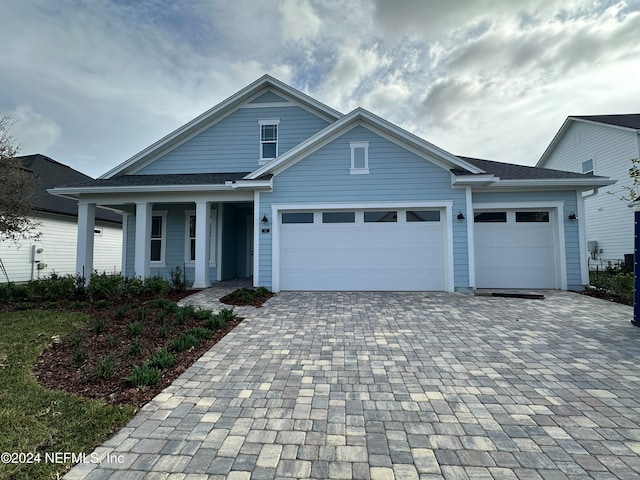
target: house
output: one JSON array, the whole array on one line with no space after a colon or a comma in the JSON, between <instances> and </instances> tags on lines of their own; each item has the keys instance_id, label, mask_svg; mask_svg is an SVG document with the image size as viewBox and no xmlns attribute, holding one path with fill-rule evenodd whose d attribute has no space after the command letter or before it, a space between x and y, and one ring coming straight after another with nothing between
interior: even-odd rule
<instances>
[{"instance_id":1,"label":"house","mask_svg":"<svg viewBox=\"0 0 640 480\"><path fill-rule=\"evenodd\" d=\"M0 242L0 258L5 269L0 271L0 283L25 281L45 277L54 272L59 275L76 274L75 254L77 247L77 202L47 193L47 189L66 183L93 180L89 177L44 155L37 154L18 157L22 162L22 168L36 177L36 187L34 202L37 213L33 219L37 224L38 239L7 240ZM95 224L91 234L95 244L96 260L92 267L98 270L112 272L121 270L122 232L121 214L100 208L95 213Z\"/></svg>"},{"instance_id":2,"label":"house","mask_svg":"<svg viewBox=\"0 0 640 480\"><path fill-rule=\"evenodd\" d=\"M596 189L584 192L586 235L590 268L602 267L623 262L626 257L629 262L634 250L634 222L632 209L628 207L628 201L621 201L622 196L629 196L622 186L633 186L629 174L632 158L640 158L640 114L572 116L567 118L537 163L538 167L552 168L588 174L605 176L617 181L616 189Z\"/></svg>"},{"instance_id":3,"label":"house","mask_svg":"<svg viewBox=\"0 0 640 480\"><path fill-rule=\"evenodd\" d=\"M582 192L611 183L603 177L507 164L454 155L359 107L344 115L270 76L266 75L95 180L52 189L53 193L78 200L80 216L77 270L92 270L94 254L91 245L95 206L100 205L123 210L125 275L165 275L179 266L196 289L207 287L213 281L252 276L254 285L278 290L366 290L469 291L474 288L534 288L579 289L587 283L586 249L583 218Z\"/></svg>"}]
</instances>

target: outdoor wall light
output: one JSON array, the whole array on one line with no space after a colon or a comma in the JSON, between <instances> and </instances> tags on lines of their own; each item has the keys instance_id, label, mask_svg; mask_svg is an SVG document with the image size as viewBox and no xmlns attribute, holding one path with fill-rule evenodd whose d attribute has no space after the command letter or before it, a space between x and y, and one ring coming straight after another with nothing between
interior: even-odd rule
<instances>
[{"instance_id":1,"label":"outdoor wall light","mask_svg":"<svg viewBox=\"0 0 640 480\"><path fill-rule=\"evenodd\" d=\"M457 219L461 221L465 219L465 217L461 211L460 210L457 216Z\"/></svg>"},{"instance_id":2,"label":"outdoor wall light","mask_svg":"<svg viewBox=\"0 0 640 480\"><path fill-rule=\"evenodd\" d=\"M267 219L266 215L264 215L261 220L261 221L263 224L267 224L268 222L268 217Z\"/></svg>"},{"instance_id":3,"label":"outdoor wall light","mask_svg":"<svg viewBox=\"0 0 640 480\"><path fill-rule=\"evenodd\" d=\"M577 217L573 210L572 210L568 216L568 218L570 221L574 221L577 220Z\"/></svg>"}]
</instances>

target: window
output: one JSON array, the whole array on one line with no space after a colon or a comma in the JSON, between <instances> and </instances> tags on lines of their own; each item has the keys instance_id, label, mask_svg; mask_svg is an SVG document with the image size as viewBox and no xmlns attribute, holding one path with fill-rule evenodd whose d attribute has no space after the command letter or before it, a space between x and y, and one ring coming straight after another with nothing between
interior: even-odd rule
<instances>
[{"instance_id":1,"label":"window","mask_svg":"<svg viewBox=\"0 0 640 480\"><path fill-rule=\"evenodd\" d=\"M351 156L351 163L350 174L369 174L368 153L369 142L350 142Z\"/></svg>"},{"instance_id":2,"label":"window","mask_svg":"<svg viewBox=\"0 0 640 480\"><path fill-rule=\"evenodd\" d=\"M196 248L196 216L194 211L185 212L185 263L191 263L195 262ZM217 210L211 210L209 237L209 262L210 266L215 266L216 256L215 243L216 245L217 217Z\"/></svg>"},{"instance_id":3,"label":"window","mask_svg":"<svg viewBox=\"0 0 640 480\"><path fill-rule=\"evenodd\" d=\"M323 212L322 217L322 223L355 223L355 212Z\"/></svg>"},{"instance_id":4,"label":"window","mask_svg":"<svg viewBox=\"0 0 640 480\"><path fill-rule=\"evenodd\" d=\"M364 223L381 222L397 222L397 211L364 211Z\"/></svg>"},{"instance_id":5,"label":"window","mask_svg":"<svg viewBox=\"0 0 640 480\"><path fill-rule=\"evenodd\" d=\"M474 213L474 223L506 223L507 219L506 212L483 212L479 213Z\"/></svg>"},{"instance_id":6,"label":"window","mask_svg":"<svg viewBox=\"0 0 640 480\"><path fill-rule=\"evenodd\" d=\"M523 223L538 223L536 222L549 223L549 211L541 211L537 212L533 211L529 211L527 212L516 212L515 214L516 222Z\"/></svg>"},{"instance_id":7,"label":"window","mask_svg":"<svg viewBox=\"0 0 640 480\"><path fill-rule=\"evenodd\" d=\"M260 130L260 160L269 160L278 156L278 130L279 120L272 119L270 120L259 120Z\"/></svg>"},{"instance_id":8,"label":"window","mask_svg":"<svg viewBox=\"0 0 640 480\"><path fill-rule=\"evenodd\" d=\"M288 213L282 213L282 224L307 224L314 223L314 216L313 212L292 212Z\"/></svg>"},{"instance_id":9,"label":"window","mask_svg":"<svg viewBox=\"0 0 640 480\"><path fill-rule=\"evenodd\" d=\"M440 222L440 211L436 210L432 211L406 211L406 222Z\"/></svg>"},{"instance_id":10,"label":"window","mask_svg":"<svg viewBox=\"0 0 640 480\"><path fill-rule=\"evenodd\" d=\"M582 172L583 174L594 175L594 164L593 159L588 159L590 160L583 161L582 164Z\"/></svg>"},{"instance_id":11,"label":"window","mask_svg":"<svg viewBox=\"0 0 640 480\"><path fill-rule=\"evenodd\" d=\"M166 214L156 214L152 216L151 226L150 251L150 261L153 262L160 263L164 262L164 256L165 244L164 240L166 235Z\"/></svg>"}]
</instances>

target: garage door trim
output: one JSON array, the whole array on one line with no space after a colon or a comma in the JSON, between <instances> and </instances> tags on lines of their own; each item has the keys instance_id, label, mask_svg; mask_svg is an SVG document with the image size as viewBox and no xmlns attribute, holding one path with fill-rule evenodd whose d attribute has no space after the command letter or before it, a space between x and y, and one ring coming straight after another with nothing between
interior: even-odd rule
<instances>
[{"instance_id":1,"label":"garage door trim","mask_svg":"<svg viewBox=\"0 0 640 480\"><path fill-rule=\"evenodd\" d=\"M499 202L483 203L473 203L473 211L480 210L533 210L542 209L549 210L551 215L550 220L554 225L553 231L554 235L554 241L556 245L556 255L555 262L559 269L559 289L567 290L566 250L564 226L564 201L557 202L513 202L503 203ZM473 261L469 265L475 265L475 245L470 251L470 255L474 256ZM472 215L470 219L470 228L474 228Z\"/></svg>"},{"instance_id":2,"label":"garage door trim","mask_svg":"<svg viewBox=\"0 0 640 480\"><path fill-rule=\"evenodd\" d=\"M445 291L454 292L453 228L452 211L454 202L446 200L441 201L422 201L388 202L328 203L299 203L271 204L272 218L272 290L276 292L280 291L280 214L285 211L316 210L355 210L384 209L435 208L444 210L444 214L441 220L444 224L444 245L446 256L444 269L445 279L444 277Z\"/></svg>"}]
</instances>

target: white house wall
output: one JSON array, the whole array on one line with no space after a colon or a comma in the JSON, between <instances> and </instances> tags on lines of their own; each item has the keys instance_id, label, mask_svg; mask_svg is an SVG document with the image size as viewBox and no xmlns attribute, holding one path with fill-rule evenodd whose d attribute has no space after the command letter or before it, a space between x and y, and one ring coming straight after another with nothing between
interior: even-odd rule
<instances>
[{"instance_id":1,"label":"white house wall","mask_svg":"<svg viewBox=\"0 0 640 480\"><path fill-rule=\"evenodd\" d=\"M597 241L600 251L595 259L590 259L590 266L601 265L606 266L607 262L623 260L625 254L633 253L633 213L619 197L625 193L621 186L631 184L628 173L631 164L630 160L639 156L638 149L638 135L633 132L602 125L574 121L547 160L543 167L582 173L582 162L593 158L595 175L609 177L618 181L615 185L601 189L597 195L585 199L586 233L586 241ZM592 192L585 192L586 196Z\"/></svg>"},{"instance_id":2,"label":"white house wall","mask_svg":"<svg viewBox=\"0 0 640 480\"><path fill-rule=\"evenodd\" d=\"M20 282L49 276L53 272L60 275L75 274L75 262L77 238L77 223L75 218L50 215L43 215L36 220L40 222L39 230L41 234L37 241L29 240L21 240L17 242L5 241L0 244L0 257L8 273L9 280L13 282ZM119 272L121 268L122 234L121 226L108 223L96 221L95 228L101 232L95 235L94 252L94 269L100 272ZM31 245L37 245L44 249L42 263L47 264L46 268L40 270L32 263ZM7 278L0 272L0 282L6 282Z\"/></svg>"}]
</instances>

